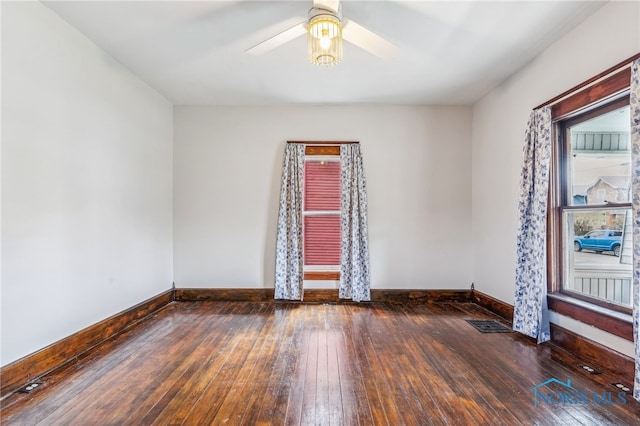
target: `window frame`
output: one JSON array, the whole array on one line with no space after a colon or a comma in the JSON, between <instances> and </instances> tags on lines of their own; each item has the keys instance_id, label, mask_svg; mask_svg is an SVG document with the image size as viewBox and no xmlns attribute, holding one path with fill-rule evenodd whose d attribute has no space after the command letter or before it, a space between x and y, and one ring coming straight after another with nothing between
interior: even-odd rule
<instances>
[{"instance_id":1,"label":"window frame","mask_svg":"<svg viewBox=\"0 0 640 426\"><path fill-rule=\"evenodd\" d=\"M553 140L552 166L558 172L554 174L555 178L551 183L555 186L556 200L550 204L551 221L555 222L551 229L555 230L552 243L556 245L554 252L558 256L557 263L560 267L550 271L554 275L551 280L551 291L619 312L631 314L631 308L567 290L563 287L566 269L564 253L565 247L564 242L566 231L563 218L564 212L573 212L603 209L631 208L631 201L624 203L604 203L584 206L571 205L568 177L568 161L570 141L568 134L570 128L580 123L629 105L629 91L627 90L594 105L587 111L582 111L568 116L563 119L555 121L554 125Z\"/></svg>"},{"instance_id":2,"label":"window frame","mask_svg":"<svg viewBox=\"0 0 640 426\"><path fill-rule=\"evenodd\" d=\"M305 280L339 280L340 276L340 264L334 265L308 265L303 261L303 275ZM305 218L311 216L321 216L319 217L336 216L341 217L341 210L320 211L312 210L307 210L306 203L306 194L303 188L303 205L302 209L303 223L303 259L307 256L304 252L307 246L304 240L306 236L305 226L306 222ZM305 149L305 162L318 161L337 162L342 166L340 158L339 147L337 154L327 154L325 149L318 152L308 145ZM306 181L303 186L306 190ZM330 267L338 267L336 270ZM323 270L322 267L328 267Z\"/></svg>"},{"instance_id":3,"label":"window frame","mask_svg":"<svg viewBox=\"0 0 640 426\"><path fill-rule=\"evenodd\" d=\"M633 342L633 324L630 310L622 306L579 295L573 292L569 294L562 291L561 283L564 276L562 210L564 193L561 189L563 185L566 189L566 162L561 161L562 149L566 150L564 144L559 142L560 132L564 132L571 120L580 118L586 120L589 116L602 114L604 109L608 107L613 110L628 99L631 72L630 67L631 62L640 56L638 54L560 95L537 108L550 105L552 113L552 152L550 172L549 205L547 216L547 251L548 307L553 311L593 326ZM589 207L614 207L613 203Z\"/></svg>"}]
</instances>

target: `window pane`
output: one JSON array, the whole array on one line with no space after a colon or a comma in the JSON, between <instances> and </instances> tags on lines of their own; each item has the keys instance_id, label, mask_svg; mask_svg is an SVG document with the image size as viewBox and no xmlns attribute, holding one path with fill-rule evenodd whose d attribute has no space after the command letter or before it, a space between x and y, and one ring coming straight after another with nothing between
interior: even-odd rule
<instances>
[{"instance_id":1,"label":"window pane","mask_svg":"<svg viewBox=\"0 0 640 426\"><path fill-rule=\"evenodd\" d=\"M304 265L340 265L341 243L341 219L339 215L331 216L304 216Z\"/></svg>"},{"instance_id":2,"label":"window pane","mask_svg":"<svg viewBox=\"0 0 640 426\"><path fill-rule=\"evenodd\" d=\"M631 307L632 253L632 231L631 208L619 208L617 209L592 209L584 211L565 211L564 216L567 231L565 237L565 271L564 290L575 292L624 306Z\"/></svg>"},{"instance_id":3,"label":"window pane","mask_svg":"<svg viewBox=\"0 0 640 426\"><path fill-rule=\"evenodd\" d=\"M305 161L304 179L305 211L340 211L341 207L341 165L340 161L314 161Z\"/></svg>"},{"instance_id":4,"label":"window pane","mask_svg":"<svg viewBox=\"0 0 640 426\"><path fill-rule=\"evenodd\" d=\"M630 126L629 105L570 127L569 131L570 135L567 170L570 186L568 205L593 205L609 203L619 203L630 202Z\"/></svg>"}]
</instances>

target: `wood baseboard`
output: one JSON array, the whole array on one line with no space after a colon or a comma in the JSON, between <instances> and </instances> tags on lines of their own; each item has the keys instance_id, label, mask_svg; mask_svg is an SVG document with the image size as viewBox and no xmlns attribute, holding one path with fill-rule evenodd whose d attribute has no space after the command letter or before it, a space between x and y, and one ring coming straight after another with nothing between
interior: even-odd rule
<instances>
[{"instance_id":1,"label":"wood baseboard","mask_svg":"<svg viewBox=\"0 0 640 426\"><path fill-rule=\"evenodd\" d=\"M551 343L602 369L604 369L632 383L634 375L635 364L633 359L627 356L555 324L551 324ZM513 306L480 292L473 290L472 301L480 306L485 308L490 311L511 322L513 317Z\"/></svg>"},{"instance_id":2,"label":"wood baseboard","mask_svg":"<svg viewBox=\"0 0 640 426\"><path fill-rule=\"evenodd\" d=\"M192 288L188 289L175 288L175 300L179 302L206 301L206 300L215 301L235 301L258 302L272 301L274 298L274 289L263 288L235 289Z\"/></svg>"},{"instance_id":3,"label":"wood baseboard","mask_svg":"<svg viewBox=\"0 0 640 426\"><path fill-rule=\"evenodd\" d=\"M492 297L484 293L473 290L471 297L471 301L476 304L496 314L511 324L512 323L514 308L510 305L498 299Z\"/></svg>"},{"instance_id":4,"label":"wood baseboard","mask_svg":"<svg viewBox=\"0 0 640 426\"><path fill-rule=\"evenodd\" d=\"M446 303L450 302L463 303L471 303L471 290L443 290L439 289L417 290L413 289L401 290L397 290L371 289L372 301L394 303Z\"/></svg>"},{"instance_id":5,"label":"wood baseboard","mask_svg":"<svg viewBox=\"0 0 640 426\"><path fill-rule=\"evenodd\" d=\"M435 303L450 302L467 303L471 302L471 290L397 290L371 289L371 301L376 302L403 303ZM175 289L175 301L201 301L205 300L263 302L274 301L274 289ZM305 289L304 294L304 303L354 303L350 300L339 298L337 289ZM281 301L285 303L301 303L296 301Z\"/></svg>"},{"instance_id":6,"label":"wood baseboard","mask_svg":"<svg viewBox=\"0 0 640 426\"><path fill-rule=\"evenodd\" d=\"M4 396L15 391L25 385L77 359L77 357L104 341L117 335L129 327L162 308L174 300L173 290L169 290L115 315L79 331L48 346L1 368L0 373L0 396Z\"/></svg>"},{"instance_id":7,"label":"wood baseboard","mask_svg":"<svg viewBox=\"0 0 640 426\"><path fill-rule=\"evenodd\" d=\"M635 364L633 359L598 343L552 323L551 326L551 338L552 343L561 348L566 350L595 365L599 368L605 369L624 379L629 383L633 383Z\"/></svg>"}]
</instances>

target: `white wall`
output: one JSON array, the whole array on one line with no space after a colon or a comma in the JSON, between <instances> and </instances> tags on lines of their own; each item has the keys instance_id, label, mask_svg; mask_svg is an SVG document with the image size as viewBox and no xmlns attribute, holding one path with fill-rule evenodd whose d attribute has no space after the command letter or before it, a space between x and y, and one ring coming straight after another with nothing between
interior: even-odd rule
<instances>
[{"instance_id":1,"label":"white wall","mask_svg":"<svg viewBox=\"0 0 640 426\"><path fill-rule=\"evenodd\" d=\"M34 2L2 3L2 185L2 340L1 361L4 365L170 288L172 283L172 105L46 7Z\"/></svg>"},{"instance_id":2,"label":"white wall","mask_svg":"<svg viewBox=\"0 0 640 426\"><path fill-rule=\"evenodd\" d=\"M368 189L372 288L469 288L471 280L470 152L471 128L470 107L445 107L301 106L297 107L176 107L174 117L174 265L176 286L180 288L274 287L275 239L282 154L286 140L356 140L361 141Z\"/></svg>"},{"instance_id":3,"label":"white wall","mask_svg":"<svg viewBox=\"0 0 640 426\"><path fill-rule=\"evenodd\" d=\"M490 93L473 107L472 181L473 277L477 289L512 305L514 300L515 252L518 190L524 134L530 111L535 107L640 51L640 2L612 2L607 4L539 56L522 70Z\"/></svg>"}]
</instances>

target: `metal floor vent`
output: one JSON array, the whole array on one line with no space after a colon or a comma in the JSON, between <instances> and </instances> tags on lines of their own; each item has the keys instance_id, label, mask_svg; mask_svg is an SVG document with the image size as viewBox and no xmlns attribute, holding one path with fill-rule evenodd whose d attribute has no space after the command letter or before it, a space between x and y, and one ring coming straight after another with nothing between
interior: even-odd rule
<instances>
[{"instance_id":1,"label":"metal floor vent","mask_svg":"<svg viewBox=\"0 0 640 426\"><path fill-rule=\"evenodd\" d=\"M513 332L513 330L498 322L493 320L465 320L479 331L485 333L506 333Z\"/></svg>"}]
</instances>

